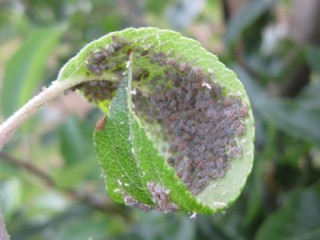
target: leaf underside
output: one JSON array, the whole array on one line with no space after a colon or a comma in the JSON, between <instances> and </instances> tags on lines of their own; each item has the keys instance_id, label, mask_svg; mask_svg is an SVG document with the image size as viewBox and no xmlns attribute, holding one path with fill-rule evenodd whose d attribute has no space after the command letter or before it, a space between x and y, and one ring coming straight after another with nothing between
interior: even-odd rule
<instances>
[{"instance_id":1,"label":"leaf underside","mask_svg":"<svg viewBox=\"0 0 320 240\"><path fill-rule=\"evenodd\" d=\"M84 83L75 86L72 90L77 90L90 101L98 105L106 113L104 126L98 128L94 135L95 148L101 165L104 170L108 194L115 200L146 210L155 209L162 211L182 210L187 212L210 213L220 211L228 207L239 195L251 170L253 162L253 147L254 133L253 120L250 103L243 87L235 74L218 61L217 57L203 49L198 42L184 37L175 32L153 28L130 29L119 32L111 33L89 44L64 66L59 75L59 81L71 81L83 79ZM227 147L222 154L228 161L223 173L216 177L202 177L206 182L197 191L197 169L202 167L190 167L183 165L184 158L180 153L190 153L181 145L186 144L195 151L199 148L192 137L197 135L188 136L175 150L173 142L180 141L181 130L175 130L175 123L193 122L197 132L197 112L185 120L177 119L171 108L166 117L161 116L167 111L161 104L167 100L168 105L174 101L180 101L177 110L178 117L184 116L181 107L184 103L185 93L178 94L187 86L195 86L192 93L197 95L199 104L211 98L211 92L220 93L212 101L216 102L218 107L210 102L201 121L209 126L210 111L221 113L211 125L217 125L233 123L229 119L233 109L239 113L236 117L240 127L233 129L226 141L236 143L231 149L241 149L232 157ZM188 111L193 112L190 102L197 96L187 94ZM166 162L170 157L178 159L182 159L180 165ZM209 149L208 139L218 141L216 137L204 137L203 143ZM189 169L193 179L188 182L184 169ZM160 112L150 113L150 109L160 109ZM197 83L187 83L191 79L197 79ZM180 166L184 166L183 173L179 173ZM194 164L194 159L189 158L190 164ZM175 95L184 96L180 100ZM229 129L224 127L222 134ZM209 150L204 154L211 156ZM160 121L153 120L156 116ZM132 61L128 60L132 54ZM237 130L242 133L233 133ZM240 131L241 126L245 131ZM174 78L180 82L174 82Z\"/></svg>"}]
</instances>

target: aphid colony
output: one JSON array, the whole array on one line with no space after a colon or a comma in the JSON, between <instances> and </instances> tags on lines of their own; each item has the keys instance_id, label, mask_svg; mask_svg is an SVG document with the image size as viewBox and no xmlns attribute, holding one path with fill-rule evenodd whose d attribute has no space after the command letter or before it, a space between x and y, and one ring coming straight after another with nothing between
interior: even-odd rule
<instances>
[{"instance_id":1,"label":"aphid colony","mask_svg":"<svg viewBox=\"0 0 320 240\"><path fill-rule=\"evenodd\" d=\"M90 53L88 58L85 63L85 67L87 68L89 74L93 74L98 76L102 75L104 71L108 71L113 73L116 79L121 79L122 74L125 70L125 64L127 60L127 56L121 54L124 46L129 44L123 39L119 40L114 36L112 43L101 49L91 52ZM97 80L89 81L80 84L71 89L72 90L80 89L83 94L89 102L93 102L98 103L98 102L111 99L114 92L119 86L119 81L112 81L98 80L99 78L97 76Z\"/></svg>"},{"instance_id":2,"label":"aphid colony","mask_svg":"<svg viewBox=\"0 0 320 240\"><path fill-rule=\"evenodd\" d=\"M213 75L208 73L203 72L201 68L184 62L179 62L173 58L169 58L163 53L151 54L150 63L154 62L161 66L165 63L165 70L160 82L158 78L151 80L151 85L155 85L153 93L147 96L138 90L136 95L132 96L135 104L135 110L139 116L152 124L154 120L161 125L163 130L165 139L169 144L169 156L168 163L175 168L178 176L186 185L190 192L194 194L198 194L208 185L210 180L224 177L229 167L229 160L239 156L243 153L241 147L236 143L239 136L245 133L244 119L247 114L247 106L242 103L239 99L224 96L221 87L212 81Z\"/></svg>"},{"instance_id":3,"label":"aphid colony","mask_svg":"<svg viewBox=\"0 0 320 240\"><path fill-rule=\"evenodd\" d=\"M156 184L153 182L147 182L147 187L151 195L154 206L152 206L145 204L139 202L131 196L124 194L123 195L124 203L129 206L130 206L146 211L154 209L159 211L166 212L171 212L177 210L178 208L175 204L171 202L169 197L170 191L166 189L162 186L160 184Z\"/></svg>"},{"instance_id":4,"label":"aphid colony","mask_svg":"<svg viewBox=\"0 0 320 240\"><path fill-rule=\"evenodd\" d=\"M87 69L91 74L102 75L103 71L108 70L119 76L119 81L125 69L124 64L128 57L128 52L145 59L152 65L163 70L163 75L150 76L151 71L142 67L133 69L133 80L138 81L144 78L149 78L149 90L147 94L136 88L136 94L132 96L136 113L147 122L151 124L157 123L162 126L164 140L169 143L168 150L169 154L168 163L175 168L178 177L184 182L191 193L198 194L209 184L210 180L224 177L229 167L230 159L241 156L242 150L237 141L245 132L244 120L248 112L247 106L237 97L227 97L220 85L215 83L213 73L205 72L199 67L175 58L162 52L155 52L151 49L147 50L131 47L129 41L112 37L113 42L104 48L91 53L86 64ZM100 81L88 81L78 87L90 101L97 101L110 99L119 82ZM151 185L147 187L154 190L161 191L157 185ZM153 196L155 200L164 197L160 193L159 197ZM128 197L127 202L134 201Z\"/></svg>"}]
</instances>

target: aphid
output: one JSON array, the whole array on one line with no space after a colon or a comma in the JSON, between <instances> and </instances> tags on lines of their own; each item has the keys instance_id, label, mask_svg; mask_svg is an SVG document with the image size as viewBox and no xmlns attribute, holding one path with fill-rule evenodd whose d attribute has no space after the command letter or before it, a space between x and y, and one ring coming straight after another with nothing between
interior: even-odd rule
<instances>
[{"instance_id":1,"label":"aphid","mask_svg":"<svg viewBox=\"0 0 320 240\"><path fill-rule=\"evenodd\" d=\"M192 69L193 72L198 75L202 73L202 68L201 68L197 66L193 66Z\"/></svg>"},{"instance_id":2,"label":"aphid","mask_svg":"<svg viewBox=\"0 0 320 240\"><path fill-rule=\"evenodd\" d=\"M141 203L140 203L135 199L131 196L127 195L124 195L123 199L125 204L125 205L137 208L144 211L148 211L152 209L152 207L148 205Z\"/></svg>"},{"instance_id":3,"label":"aphid","mask_svg":"<svg viewBox=\"0 0 320 240\"><path fill-rule=\"evenodd\" d=\"M183 142L181 142L178 146L177 150L180 152L184 150L185 150L186 146L187 148L187 144L184 140Z\"/></svg>"},{"instance_id":4,"label":"aphid","mask_svg":"<svg viewBox=\"0 0 320 240\"><path fill-rule=\"evenodd\" d=\"M241 135L245 133L245 129L243 125L241 125L236 128L236 133L237 135Z\"/></svg>"},{"instance_id":5,"label":"aphid","mask_svg":"<svg viewBox=\"0 0 320 240\"><path fill-rule=\"evenodd\" d=\"M99 63L106 59L106 56L104 55L99 51L94 53L93 54L93 58L92 56L91 61L95 63Z\"/></svg>"},{"instance_id":6,"label":"aphid","mask_svg":"<svg viewBox=\"0 0 320 240\"><path fill-rule=\"evenodd\" d=\"M210 177L214 179L218 177L219 171L217 169L213 168L209 169L208 170L208 175L207 173L208 177Z\"/></svg>"},{"instance_id":7,"label":"aphid","mask_svg":"<svg viewBox=\"0 0 320 240\"><path fill-rule=\"evenodd\" d=\"M198 163L196 167L197 169L197 171L203 171L205 168L205 164L203 162L199 162L201 163Z\"/></svg>"},{"instance_id":8,"label":"aphid","mask_svg":"<svg viewBox=\"0 0 320 240\"><path fill-rule=\"evenodd\" d=\"M169 58L167 61L167 65L171 66L175 66L176 64L176 60L172 58Z\"/></svg>"},{"instance_id":9,"label":"aphid","mask_svg":"<svg viewBox=\"0 0 320 240\"><path fill-rule=\"evenodd\" d=\"M174 121L177 120L177 115L176 114L172 114L169 118L170 121Z\"/></svg>"},{"instance_id":10,"label":"aphid","mask_svg":"<svg viewBox=\"0 0 320 240\"><path fill-rule=\"evenodd\" d=\"M218 158L216 161L217 170L218 169L222 169L223 167L223 158Z\"/></svg>"},{"instance_id":11,"label":"aphid","mask_svg":"<svg viewBox=\"0 0 320 240\"><path fill-rule=\"evenodd\" d=\"M97 122L95 126L95 131L100 131L104 128L106 121L105 117L101 117L103 118L100 118Z\"/></svg>"},{"instance_id":12,"label":"aphid","mask_svg":"<svg viewBox=\"0 0 320 240\"><path fill-rule=\"evenodd\" d=\"M113 46L111 45L107 45L106 53L109 55L112 55L113 54L115 50Z\"/></svg>"},{"instance_id":13,"label":"aphid","mask_svg":"<svg viewBox=\"0 0 320 240\"><path fill-rule=\"evenodd\" d=\"M132 50L134 49L130 48L126 51L126 55L128 56L134 51Z\"/></svg>"},{"instance_id":14,"label":"aphid","mask_svg":"<svg viewBox=\"0 0 320 240\"><path fill-rule=\"evenodd\" d=\"M99 81L98 85L101 87L105 87L107 84L107 82L105 81Z\"/></svg>"},{"instance_id":15,"label":"aphid","mask_svg":"<svg viewBox=\"0 0 320 240\"><path fill-rule=\"evenodd\" d=\"M97 86L98 82L99 81L89 81L89 85L92 87Z\"/></svg>"},{"instance_id":16,"label":"aphid","mask_svg":"<svg viewBox=\"0 0 320 240\"><path fill-rule=\"evenodd\" d=\"M149 51L147 50L143 50L145 51L142 51L140 55L143 56L145 56L149 54Z\"/></svg>"},{"instance_id":17,"label":"aphid","mask_svg":"<svg viewBox=\"0 0 320 240\"><path fill-rule=\"evenodd\" d=\"M201 87L201 83L199 82L195 82L191 83L192 85L192 89L196 90L200 88Z\"/></svg>"},{"instance_id":18,"label":"aphid","mask_svg":"<svg viewBox=\"0 0 320 240\"><path fill-rule=\"evenodd\" d=\"M174 96L174 92L171 90L167 90L165 95L168 99L172 99Z\"/></svg>"},{"instance_id":19,"label":"aphid","mask_svg":"<svg viewBox=\"0 0 320 240\"><path fill-rule=\"evenodd\" d=\"M198 152L202 152L201 153L205 151L206 149L207 148L203 145L201 146L200 146L198 150L200 151Z\"/></svg>"},{"instance_id":20,"label":"aphid","mask_svg":"<svg viewBox=\"0 0 320 240\"><path fill-rule=\"evenodd\" d=\"M184 72L186 70L187 66L188 65L184 62L183 62L179 64L179 68L178 69L182 72Z\"/></svg>"},{"instance_id":21,"label":"aphid","mask_svg":"<svg viewBox=\"0 0 320 240\"><path fill-rule=\"evenodd\" d=\"M72 90L73 89L68 89L64 91L64 95L68 95Z\"/></svg>"},{"instance_id":22,"label":"aphid","mask_svg":"<svg viewBox=\"0 0 320 240\"><path fill-rule=\"evenodd\" d=\"M114 49L116 51L120 50L123 46L122 47L122 43L119 42L117 37L115 35L113 36L112 37L112 41L113 41L111 45Z\"/></svg>"},{"instance_id":23,"label":"aphid","mask_svg":"<svg viewBox=\"0 0 320 240\"><path fill-rule=\"evenodd\" d=\"M225 98L224 101L224 105L227 106L231 106L232 104L232 100L229 98Z\"/></svg>"},{"instance_id":24,"label":"aphid","mask_svg":"<svg viewBox=\"0 0 320 240\"><path fill-rule=\"evenodd\" d=\"M240 113L241 117L243 117L247 116L248 112L248 110L247 106L244 106L240 108Z\"/></svg>"},{"instance_id":25,"label":"aphid","mask_svg":"<svg viewBox=\"0 0 320 240\"><path fill-rule=\"evenodd\" d=\"M87 64L86 66L89 71L93 73L95 73L99 72L98 67L97 65L93 64Z\"/></svg>"}]
</instances>

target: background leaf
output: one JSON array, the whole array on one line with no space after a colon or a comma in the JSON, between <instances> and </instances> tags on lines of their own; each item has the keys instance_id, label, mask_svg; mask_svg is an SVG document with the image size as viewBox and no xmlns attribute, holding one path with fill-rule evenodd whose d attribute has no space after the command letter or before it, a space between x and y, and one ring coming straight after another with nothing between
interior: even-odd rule
<instances>
[{"instance_id":1,"label":"background leaf","mask_svg":"<svg viewBox=\"0 0 320 240\"><path fill-rule=\"evenodd\" d=\"M35 88L39 85L39 81L43 82L43 78L45 71L45 64L49 57L54 51L56 45L65 28L61 26L50 27L36 30L28 37L20 48L10 60L7 65L3 81L3 86L1 90L1 100L3 115L7 117L28 101L35 93Z\"/></svg>"},{"instance_id":2,"label":"background leaf","mask_svg":"<svg viewBox=\"0 0 320 240\"><path fill-rule=\"evenodd\" d=\"M317 239L320 235L320 187L319 182L317 184L307 189L288 194L284 202L284 206L269 216L263 224L257 234L256 239L258 240L271 239L293 239L310 240Z\"/></svg>"},{"instance_id":3,"label":"background leaf","mask_svg":"<svg viewBox=\"0 0 320 240\"><path fill-rule=\"evenodd\" d=\"M224 37L225 45L229 48L240 38L241 34L251 26L273 5L275 1L273 0L263 0L259 1L257 0L253 0L255 1L248 2L246 7L243 7L237 14L234 18L232 18L226 30Z\"/></svg>"}]
</instances>

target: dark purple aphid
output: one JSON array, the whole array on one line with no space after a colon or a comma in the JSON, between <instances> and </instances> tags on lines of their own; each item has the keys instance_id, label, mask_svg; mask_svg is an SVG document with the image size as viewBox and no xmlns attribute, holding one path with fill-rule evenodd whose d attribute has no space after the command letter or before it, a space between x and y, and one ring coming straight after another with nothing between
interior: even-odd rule
<instances>
[{"instance_id":1,"label":"dark purple aphid","mask_svg":"<svg viewBox=\"0 0 320 240\"><path fill-rule=\"evenodd\" d=\"M186 70L187 66L187 64L183 62L184 63L180 63L179 68L180 71L183 72Z\"/></svg>"},{"instance_id":2,"label":"dark purple aphid","mask_svg":"<svg viewBox=\"0 0 320 240\"><path fill-rule=\"evenodd\" d=\"M176 60L172 58L169 58L167 61L167 65L171 66L175 66L176 64Z\"/></svg>"},{"instance_id":3,"label":"dark purple aphid","mask_svg":"<svg viewBox=\"0 0 320 240\"><path fill-rule=\"evenodd\" d=\"M247 116L248 112L248 110L247 106L242 106L240 109L240 113L241 117L243 117Z\"/></svg>"}]
</instances>

